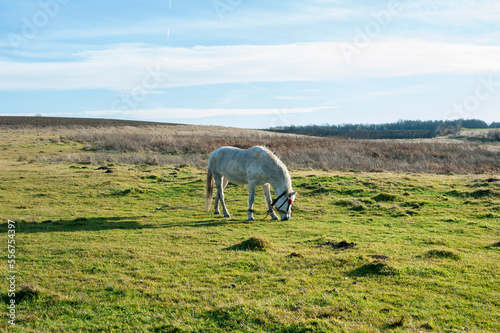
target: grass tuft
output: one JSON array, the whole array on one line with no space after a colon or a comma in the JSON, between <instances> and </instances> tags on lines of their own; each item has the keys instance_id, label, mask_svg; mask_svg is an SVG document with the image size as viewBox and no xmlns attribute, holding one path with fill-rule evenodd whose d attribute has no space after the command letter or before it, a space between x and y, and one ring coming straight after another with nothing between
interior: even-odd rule
<instances>
[{"instance_id":1,"label":"grass tuft","mask_svg":"<svg viewBox=\"0 0 500 333\"><path fill-rule=\"evenodd\" d=\"M118 189L112 189L110 194L108 195L113 196L120 196L135 195L140 194L145 192L144 189L139 188L135 187L128 187L130 188Z\"/></svg>"},{"instance_id":2,"label":"grass tuft","mask_svg":"<svg viewBox=\"0 0 500 333\"><path fill-rule=\"evenodd\" d=\"M460 255L452 251L446 250L440 250L434 249L426 252L425 255L426 258L447 259L456 260L460 260Z\"/></svg>"},{"instance_id":3,"label":"grass tuft","mask_svg":"<svg viewBox=\"0 0 500 333\"><path fill-rule=\"evenodd\" d=\"M164 333L181 333L186 332L185 330L177 326L176 326L169 324L166 324L162 325L158 325L155 327L154 328L153 332Z\"/></svg>"},{"instance_id":4,"label":"grass tuft","mask_svg":"<svg viewBox=\"0 0 500 333\"><path fill-rule=\"evenodd\" d=\"M355 211L363 211L369 208L361 201L357 199L348 199L346 200L338 200L333 203L340 206L342 206L346 207L350 210Z\"/></svg>"},{"instance_id":5,"label":"grass tuft","mask_svg":"<svg viewBox=\"0 0 500 333\"><path fill-rule=\"evenodd\" d=\"M390 266L386 262L375 261L377 262L372 262L364 265L350 272L350 276L358 277L381 276L394 276L399 274L398 270Z\"/></svg>"},{"instance_id":6,"label":"grass tuft","mask_svg":"<svg viewBox=\"0 0 500 333\"><path fill-rule=\"evenodd\" d=\"M405 322L405 317L406 316L402 315L400 317L392 319L386 324L386 328L389 329L394 329L399 328L404 326Z\"/></svg>"},{"instance_id":7,"label":"grass tuft","mask_svg":"<svg viewBox=\"0 0 500 333\"><path fill-rule=\"evenodd\" d=\"M496 191L489 189L479 189L471 192L454 190L446 192L446 195L459 198L472 198L479 199L489 197L500 197L500 193Z\"/></svg>"},{"instance_id":8,"label":"grass tuft","mask_svg":"<svg viewBox=\"0 0 500 333\"><path fill-rule=\"evenodd\" d=\"M17 303L28 300L34 298L35 298L40 295L41 292L39 287L31 283L22 283L19 287L19 288L15 293L15 299ZM5 301L5 296L4 299Z\"/></svg>"},{"instance_id":9,"label":"grass tuft","mask_svg":"<svg viewBox=\"0 0 500 333\"><path fill-rule=\"evenodd\" d=\"M252 237L240 243L227 248L227 250L251 251L265 251L270 248L270 242L260 237Z\"/></svg>"},{"instance_id":10,"label":"grass tuft","mask_svg":"<svg viewBox=\"0 0 500 333\"><path fill-rule=\"evenodd\" d=\"M377 202L389 202L398 201L398 197L395 195L385 193L381 193L371 198Z\"/></svg>"}]
</instances>

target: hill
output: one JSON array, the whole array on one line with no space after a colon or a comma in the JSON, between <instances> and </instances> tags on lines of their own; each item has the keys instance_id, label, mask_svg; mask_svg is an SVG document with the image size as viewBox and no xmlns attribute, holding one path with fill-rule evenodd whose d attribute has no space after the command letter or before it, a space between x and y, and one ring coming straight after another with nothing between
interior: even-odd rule
<instances>
[{"instance_id":1,"label":"hill","mask_svg":"<svg viewBox=\"0 0 500 333\"><path fill-rule=\"evenodd\" d=\"M98 127L121 126L131 126L136 127L160 125L165 126L174 126L178 124L167 123L163 123L144 121L120 120L114 119L88 118L76 118L56 117L8 116L0 116L0 126L14 127L18 128L23 127L58 127L56 126L65 127Z\"/></svg>"}]
</instances>

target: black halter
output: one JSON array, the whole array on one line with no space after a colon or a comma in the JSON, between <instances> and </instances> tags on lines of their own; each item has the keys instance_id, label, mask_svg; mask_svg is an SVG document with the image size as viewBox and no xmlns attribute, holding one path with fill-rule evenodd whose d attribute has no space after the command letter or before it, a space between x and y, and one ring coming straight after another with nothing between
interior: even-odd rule
<instances>
[{"instance_id":1,"label":"black halter","mask_svg":"<svg viewBox=\"0 0 500 333\"><path fill-rule=\"evenodd\" d=\"M288 214L289 209L291 204L291 200L290 199L286 200L278 207L274 207L278 200L287 194L287 191L285 191L277 197L275 198L271 204L271 208L270 211L274 210L273 209L273 208L277 210L276 211L286 214ZM288 203L286 210L281 210L285 203Z\"/></svg>"}]
</instances>

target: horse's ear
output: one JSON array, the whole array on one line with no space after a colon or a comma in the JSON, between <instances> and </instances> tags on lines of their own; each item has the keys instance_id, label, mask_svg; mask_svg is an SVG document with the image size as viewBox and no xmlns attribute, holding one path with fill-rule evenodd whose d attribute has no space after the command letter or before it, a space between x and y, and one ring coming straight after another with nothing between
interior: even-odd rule
<instances>
[{"instance_id":1,"label":"horse's ear","mask_svg":"<svg viewBox=\"0 0 500 333\"><path fill-rule=\"evenodd\" d=\"M298 193L295 191L294 191L288 194L289 199L290 198Z\"/></svg>"}]
</instances>

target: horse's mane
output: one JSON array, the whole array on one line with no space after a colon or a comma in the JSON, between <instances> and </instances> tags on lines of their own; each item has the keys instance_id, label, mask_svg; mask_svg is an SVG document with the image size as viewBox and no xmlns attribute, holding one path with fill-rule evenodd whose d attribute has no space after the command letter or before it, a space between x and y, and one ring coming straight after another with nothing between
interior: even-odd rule
<instances>
[{"instance_id":1,"label":"horse's mane","mask_svg":"<svg viewBox=\"0 0 500 333\"><path fill-rule=\"evenodd\" d=\"M275 153L271 151L268 147L264 146L256 146L264 150L267 154L268 152L268 156L272 158L284 173L287 184L287 186L290 190L292 187L291 178L289 174L288 170L284 163L277 157Z\"/></svg>"}]
</instances>

